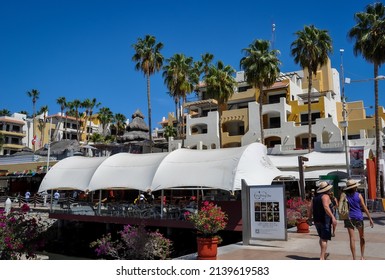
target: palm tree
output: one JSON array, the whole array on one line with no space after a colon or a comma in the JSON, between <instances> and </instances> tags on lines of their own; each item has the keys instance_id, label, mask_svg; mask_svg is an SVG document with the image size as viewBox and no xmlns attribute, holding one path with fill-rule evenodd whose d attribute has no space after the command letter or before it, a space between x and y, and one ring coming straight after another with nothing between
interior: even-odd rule
<instances>
[{"instance_id":1,"label":"palm tree","mask_svg":"<svg viewBox=\"0 0 385 280\"><path fill-rule=\"evenodd\" d=\"M116 139L124 133L125 125L127 123L125 123L127 119L125 115L120 113L116 113L114 116L114 118L116 129Z\"/></svg>"},{"instance_id":2,"label":"palm tree","mask_svg":"<svg viewBox=\"0 0 385 280\"><path fill-rule=\"evenodd\" d=\"M81 141L80 136L80 119L79 108L83 107L82 106L82 102L78 99L76 99L72 101L72 105L74 110L76 120L77 128L76 126L76 131L77 141Z\"/></svg>"},{"instance_id":3,"label":"palm tree","mask_svg":"<svg viewBox=\"0 0 385 280\"><path fill-rule=\"evenodd\" d=\"M101 109L100 107L98 114L98 118L101 123L102 127L102 133L103 137L106 137L107 131L106 133L106 129L109 123L111 123L113 119L113 115L112 111L108 108L106 107L102 107Z\"/></svg>"},{"instance_id":4,"label":"palm tree","mask_svg":"<svg viewBox=\"0 0 385 280\"><path fill-rule=\"evenodd\" d=\"M0 112L0 116L11 116L11 112L7 109L1 109Z\"/></svg>"},{"instance_id":5,"label":"palm tree","mask_svg":"<svg viewBox=\"0 0 385 280\"><path fill-rule=\"evenodd\" d=\"M73 102L72 101L68 101L67 103L66 101L66 117L65 130L66 140L68 140L67 125L68 127L68 118L69 116L74 117L76 117L75 107ZM72 139L72 136L71 137Z\"/></svg>"},{"instance_id":6,"label":"palm tree","mask_svg":"<svg viewBox=\"0 0 385 280\"><path fill-rule=\"evenodd\" d=\"M248 48L243 49L245 56L240 61L241 68L245 70L246 81L255 88L256 91L259 90L259 113L260 123L261 143L264 144L264 139L263 116L262 108L264 97L263 87L271 87L276 81L280 72L279 66L281 63L277 56L279 55L279 50L269 50L270 46L270 42L266 40L256 40L250 44Z\"/></svg>"},{"instance_id":7,"label":"palm tree","mask_svg":"<svg viewBox=\"0 0 385 280\"><path fill-rule=\"evenodd\" d=\"M177 131L176 131L175 127L174 127L170 125L169 125L164 128L164 136L167 140L171 137L175 137L177 135Z\"/></svg>"},{"instance_id":8,"label":"palm tree","mask_svg":"<svg viewBox=\"0 0 385 280\"><path fill-rule=\"evenodd\" d=\"M379 68L385 61L385 7L381 2L367 5L365 11L356 13L354 17L356 24L348 33L349 38L355 41L354 46L354 53L357 57L360 53L366 61L373 64L374 69L374 86L375 108L375 123L376 145L376 183L377 197L384 197L384 191L380 184L380 162L382 147L381 143L379 118L378 109L379 102L378 89L378 80L375 79L378 76Z\"/></svg>"},{"instance_id":9,"label":"palm tree","mask_svg":"<svg viewBox=\"0 0 385 280\"><path fill-rule=\"evenodd\" d=\"M31 117L29 113L25 110L22 110L18 113L23 114L25 114L29 119Z\"/></svg>"},{"instance_id":10,"label":"palm tree","mask_svg":"<svg viewBox=\"0 0 385 280\"><path fill-rule=\"evenodd\" d=\"M33 108L33 137L35 137L35 126L36 108L36 102L39 97L40 93L38 90L34 89L31 89L33 90L27 92L28 98L29 96L32 100ZM35 146L34 144L33 150L35 151Z\"/></svg>"},{"instance_id":11,"label":"palm tree","mask_svg":"<svg viewBox=\"0 0 385 280\"><path fill-rule=\"evenodd\" d=\"M332 40L327 30L318 29L313 25L308 26L304 26L304 29L296 32L297 39L291 44L291 54L294 58L295 63L299 64L303 69L307 68L309 73L308 80L307 102L308 106L308 149L311 153L312 124L311 109L311 93L313 82L313 74L316 75L318 69L328 62L328 54L332 52Z\"/></svg>"},{"instance_id":12,"label":"palm tree","mask_svg":"<svg viewBox=\"0 0 385 280\"><path fill-rule=\"evenodd\" d=\"M60 124L57 125L55 129L54 136L53 134L53 139L57 139L58 129L59 131L59 126L62 125L63 121L63 117L64 111L67 105L65 97L58 97L56 101L57 103L60 107L61 112L60 117ZM66 126L65 124L65 126L65 134L67 129Z\"/></svg>"},{"instance_id":13,"label":"palm tree","mask_svg":"<svg viewBox=\"0 0 385 280\"><path fill-rule=\"evenodd\" d=\"M206 85L207 95L212 98L216 99L218 103L219 123L220 147L222 145L221 136L222 129L221 118L223 110L226 105L227 101L232 97L235 88L237 84L234 77L235 71L229 64L225 66L222 61L218 61L215 65L210 65L208 72L204 77Z\"/></svg>"},{"instance_id":14,"label":"palm tree","mask_svg":"<svg viewBox=\"0 0 385 280\"><path fill-rule=\"evenodd\" d=\"M193 70L193 61L192 57L187 57L183 54L176 54L165 61L169 64L163 67L164 71L162 75L164 79L164 81L170 92L170 95L174 98L175 102L177 101L183 100L182 109L184 105L186 100L187 94L193 92L195 84L199 82L199 76L195 76ZM182 122L180 130L180 134L184 140L184 114L183 109L181 113L177 118L178 123L179 125L179 118Z\"/></svg>"},{"instance_id":15,"label":"palm tree","mask_svg":"<svg viewBox=\"0 0 385 280\"><path fill-rule=\"evenodd\" d=\"M150 85L150 76L154 74L159 71L162 67L164 58L160 52L164 46L161 42L157 43L155 37L151 35L147 35L143 38L138 38L137 43L133 45L135 52L132 58L133 61L136 62L135 69L143 72L147 80L147 95L148 109L149 129L150 151L152 152L153 141L152 140L152 128L151 121L152 123L151 110Z\"/></svg>"},{"instance_id":16,"label":"palm tree","mask_svg":"<svg viewBox=\"0 0 385 280\"><path fill-rule=\"evenodd\" d=\"M82 107L86 109L86 124L87 122L87 118L89 122L89 129L87 129L87 141L88 141L91 131L91 118L93 113L93 109L99 107L101 103L99 102L97 102L96 98L90 99L88 98L84 100L82 104Z\"/></svg>"}]
</instances>

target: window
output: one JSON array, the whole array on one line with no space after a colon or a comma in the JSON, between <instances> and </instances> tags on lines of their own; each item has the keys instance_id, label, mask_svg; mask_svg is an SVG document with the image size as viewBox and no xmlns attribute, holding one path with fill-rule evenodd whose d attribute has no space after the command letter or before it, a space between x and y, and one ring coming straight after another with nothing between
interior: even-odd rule
<instances>
[{"instance_id":1,"label":"window","mask_svg":"<svg viewBox=\"0 0 385 280\"><path fill-rule=\"evenodd\" d=\"M348 135L348 138L349 140L360 139L360 135L358 134L354 135Z\"/></svg>"},{"instance_id":2,"label":"window","mask_svg":"<svg viewBox=\"0 0 385 280\"><path fill-rule=\"evenodd\" d=\"M302 115L301 113L301 125L308 125L308 115L307 113L303 113ZM319 119L320 117L320 112L315 112L317 113L312 113L311 116L312 120L312 124L315 124L316 123L316 119Z\"/></svg>"},{"instance_id":3,"label":"window","mask_svg":"<svg viewBox=\"0 0 385 280\"><path fill-rule=\"evenodd\" d=\"M243 86L238 88L238 92L243 92L247 91L247 90L252 88L252 86Z\"/></svg>"},{"instance_id":4,"label":"window","mask_svg":"<svg viewBox=\"0 0 385 280\"><path fill-rule=\"evenodd\" d=\"M270 124L269 128L280 128L280 118L279 116L277 117L271 117L270 120Z\"/></svg>"},{"instance_id":5,"label":"window","mask_svg":"<svg viewBox=\"0 0 385 280\"><path fill-rule=\"evenodd\" d=\"M269 105L270 104L278 103L280 102L280 98L285 98L286 96L286 94L284 93L280 94L270 95L268 98Z\"/></svg>"}]
</instances>

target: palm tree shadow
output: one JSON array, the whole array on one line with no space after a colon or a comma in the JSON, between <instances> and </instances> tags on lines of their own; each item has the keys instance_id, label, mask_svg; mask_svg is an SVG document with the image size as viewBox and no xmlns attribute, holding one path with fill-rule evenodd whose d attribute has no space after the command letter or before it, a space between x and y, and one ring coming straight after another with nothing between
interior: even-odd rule
<instances>
[{"instance_id":1,"label":"palm tree shadow","mask_svg":"<svg viewBox=\"0 0 385 280\"><path fill-rule=\"evenodd\" d=\"M297 260L319 260L319 258L315 257L307 257L296 255L287 255L286 257L290 259Z\"/></svg>"}]
</instances>

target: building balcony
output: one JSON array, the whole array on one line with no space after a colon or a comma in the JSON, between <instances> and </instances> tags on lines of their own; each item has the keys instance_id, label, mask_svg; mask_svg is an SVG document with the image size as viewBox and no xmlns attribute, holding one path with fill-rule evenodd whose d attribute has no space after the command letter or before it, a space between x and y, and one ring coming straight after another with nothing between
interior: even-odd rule
<instances>
[{"instance_id":1,"label":"building balcony","mask_svg":"<svg viewBox=\"0 0 385 280\"><path fill-rule=\"evenodd\" d=\"M2 147L4 148L2 149L21 149L25 147L24 145L20 144L9 144L5 143Z\"/></svg>"},{"instance_id":2,"label":"building balcony","mask_svg":"<svg viewBox=\"0 0 385 280\"><path fill-rule=\"evenodd\" d=\"M26 137L26 133L24 130L23 132L17 131L13 131L1 130L1 132L4 136L8 136L21 137L21 138Z\"/></svg>"}]
</instances>

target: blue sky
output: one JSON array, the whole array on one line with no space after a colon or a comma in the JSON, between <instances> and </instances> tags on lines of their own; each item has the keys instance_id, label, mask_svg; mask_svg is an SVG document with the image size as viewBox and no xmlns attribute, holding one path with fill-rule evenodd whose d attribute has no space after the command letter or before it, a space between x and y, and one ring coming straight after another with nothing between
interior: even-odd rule
<instances>
[{"instance_id":1,"label":"blue sky","mask_svg":"<svg viewBox=\"0 0 385 280\"><path fill-rule=\"evenodd\" d=\"M123 113L129 119L136 109L140 109L147 118L146 80L141 72L137 72L131 59L134 53L132 46L138 38L150 33L165 45L161 53L167 58L178 52L198 60L205 51L214 54L215 60L221 60L238 71L243 49L256 39L272 40L272 23L276 25L274 48L280 50L281 72L300 70L290 54L290 45L295 39L294 33L313 23L318 28L328 30L333 41L332 67L341 70L340 48L344 48L343 63L345 76L355 80L373 78L373 66L353 54L353 43L347 39L347 32L355 23L353 17L355 12L362 11L372 1L326 0L316 2L302 1L258 1L254 0L232 1L178 0L161 1L85 0L0 0L0 109L6 108L12 112L23 110L32 113L32 102L25 92L37 88L40 92L37 109L47 104L51 115L61 111L55 100L64 95L68 101L95 97L104 107L108 107L115 113ZM169 97L160 72L151 77L152 126L156 127L164 115L175 110L173 100ZM346 84L345 91L349 101L364 100L366 106L374 105L373 82ZM385 89L384 82L380 82L380 95ZM380 104L384 105L385 97L380 97ZM382 67L379 74L385 75ZM374 110L368 110L369 115Z\"/></svg>"}]
</instances>

